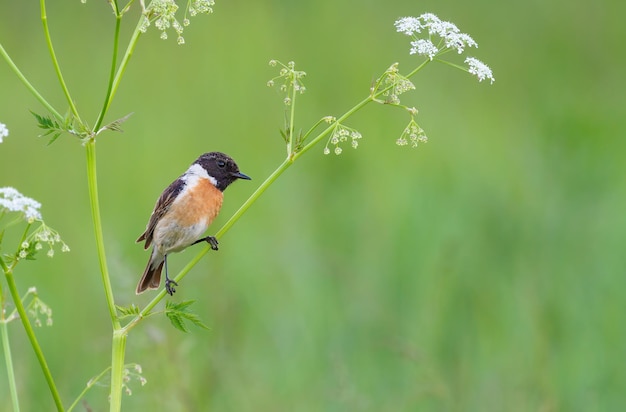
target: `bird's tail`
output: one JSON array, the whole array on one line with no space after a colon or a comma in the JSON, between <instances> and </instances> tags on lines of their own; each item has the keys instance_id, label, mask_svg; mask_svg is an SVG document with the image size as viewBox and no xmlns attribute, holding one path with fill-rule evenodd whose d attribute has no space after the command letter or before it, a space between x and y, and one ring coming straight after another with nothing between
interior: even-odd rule
<instances>
[{"instance_id":1,"label":"bird's tail","mask_svg":"<svg viewBox=\"0 0 626 412\"><path fill-rule=\"evenodd\" d=\"M158 289L160 285L161 274L164 262L164 257L155 256L158 254L153 253L149 260L145 270L142 277L137 286L136 291L137 296L147 290Z\"/></svg>"}]
</instances>

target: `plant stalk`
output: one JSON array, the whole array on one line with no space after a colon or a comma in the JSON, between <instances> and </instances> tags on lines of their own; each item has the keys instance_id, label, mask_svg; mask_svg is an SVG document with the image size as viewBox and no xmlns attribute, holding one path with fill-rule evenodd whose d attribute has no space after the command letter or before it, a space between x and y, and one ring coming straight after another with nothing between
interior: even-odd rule
<instances>
[{"instance_id":1,"label":"plant stalk","mask_svg":"<svg viewBox=\"0 0 626 412\"><path fill-rule=\"evenodd\" d=\"M12 270L5 271L8 287L26 333L38 360L43 373L48 385L58 411L63 411L64 409L60 397L48 366L40 346L38 342L31 324L21 300L13 277Z\"/></svg>"},{"instance_id":2,"label":"plant stalk","mask_svg":"<svg viewBox=\"0 0 626 412\"><path fill-rule=\"evenodd\" d=\"M17 393L17 388L13 366L8 331L8 323L5 318L3 313L4 305L1 306L2 313L0 313L0 329L2 337L2 343L6 366L11 398L13 409L13 411L18 412L20 411L18 394Z\"/></svg>"}]
</instances>

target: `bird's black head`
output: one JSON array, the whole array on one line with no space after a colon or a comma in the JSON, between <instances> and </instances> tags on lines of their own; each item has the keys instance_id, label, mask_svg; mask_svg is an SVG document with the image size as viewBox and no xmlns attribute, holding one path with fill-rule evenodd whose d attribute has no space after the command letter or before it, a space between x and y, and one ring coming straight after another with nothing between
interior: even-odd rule
<instances>
[{"instance_id":1,"label":"bird's black head","mask_svg":"<svg viewBox=\"0 0 626 412\"><path fill-rule=\"evenodd\" d=\"M216 182L216 186L219 190L223 191L233 182L238 179L252 180L250 177L240 172L238 167L234 160L226 154L218 152L210 152L200 156L194 163L199 165L207 172L210 177L214 178Z\"/></svg>"}]
</instances>

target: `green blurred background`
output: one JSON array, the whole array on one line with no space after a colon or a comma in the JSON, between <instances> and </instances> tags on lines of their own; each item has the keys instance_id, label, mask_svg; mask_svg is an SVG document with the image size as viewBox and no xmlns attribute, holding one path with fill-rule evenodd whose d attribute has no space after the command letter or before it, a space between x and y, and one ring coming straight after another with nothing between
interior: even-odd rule
<instances>
[{"instance_id":1,"label":"green blurred background","mask_svg":"<svg viewBox=\"0 0 626 412\"><path fill-rule=\"evenodd\" d=\"M394 19L431 11L471 34L481 47L470 52L491 66L497 81L491 86L448 66L431 64L414 79L418 91L404 96L403 103L420 108L418 120L431 140L415 150L393 144L408 120L402 111L371 105L348 122L364 135L358 150L346 149L341 156L323 156L321 145L298 161L221 240L220 252L207 255L182 282L173 301L196 299L195 310L211 329L180 333L161 315L142 323L129 336L126 361L142 364L147 385L130 384L134 394L124 399L124 410L233 411L616 411L626 408L626 169L624 132L624 2L541 2L341 1L296 2L264 0L253 2L217 2L214 15L193 18L182 47L151 29L141 40L107 118L108 122L133 112L122 134L108 133L98 138L98 175L107 252L117 304L144 305L152 295L134 296L134 288L149 255L134 241L143 230L158 194L202 152L217 150L231 154L253 181L235 183L228 191L214 232L281 161L285 153L279 133L284 116L280 94L265 85L276 72L266 64L270 59L293 60L307 73L307 92L298 102L297 126L306 129L323 115L339 115L367 95L371 81L396 60L406 71L419 61L408 55L408 38L394 32ZM65 403L69 404L90 378L109 365L111 330L100 281L88 203L84 148L68 135L47 147L28 110L44 111L3 62L0 66L0 119L11 131L0 147L0 186L11 186L42 202L45 221L60 232L73 251L18 266L17 281L23 291L33 284L54 311L54 327L36 330ZM81 113L92 124L104 97L114 20L106 2L90 0L85 6L77 2L49 2L48 15L58 56ZM47 54L36 2L0 3L0 40L24 73L61 112L66 106ZM54 404L19 323L12 323L10 333L23 411L51 410ZM107 410L107 387L95 387L85 398L94 411ZM0 384L1 410L11 410L3 362ZM182 268L197 252L189 250L170 259L171 271ZM132 31L137 11L125 18L124 36Z\"/></svg>"}]
</instances>

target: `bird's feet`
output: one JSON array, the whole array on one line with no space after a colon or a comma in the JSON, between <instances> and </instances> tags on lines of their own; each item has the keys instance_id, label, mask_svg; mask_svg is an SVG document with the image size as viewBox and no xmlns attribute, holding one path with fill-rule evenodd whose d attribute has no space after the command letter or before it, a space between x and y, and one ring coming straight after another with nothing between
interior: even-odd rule
<instances>
[{"instance_id":1,"label":"bird's feet","mask_svg":"<svg viewBox=\"0 0 626 412\"><path fill-rule=\"evenodd\" d=\"M165 284L165 288L167 293L172 297L175 292L174 286L178 286L178 283L166 277Z\"/></svg>"},{"instance_id":2,"label":"bird's feet","mask_svg":"<svg viewBox=\"0 0 626 412\"><path fill-rule=\"evenodd\" d=\"M199 239L191 244L194 245L205 241L210 244L211 249L216 251L218 250L218 246L219 244L217 238L213 236L209 236Z\"/></svg>"}]
</instances>

